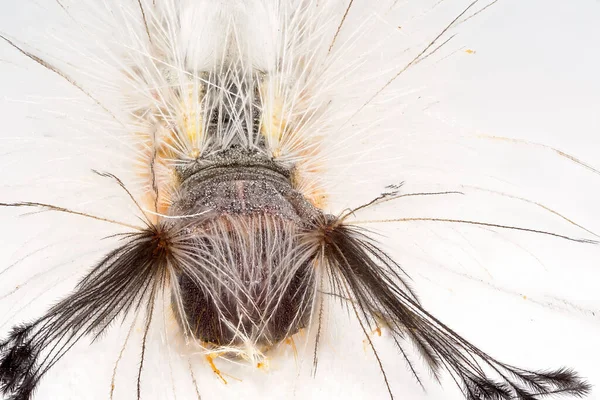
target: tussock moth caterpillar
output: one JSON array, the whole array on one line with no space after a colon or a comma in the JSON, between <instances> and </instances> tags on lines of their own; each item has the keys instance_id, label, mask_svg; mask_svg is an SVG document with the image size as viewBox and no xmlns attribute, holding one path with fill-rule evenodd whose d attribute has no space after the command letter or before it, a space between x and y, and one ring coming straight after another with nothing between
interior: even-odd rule
<instances>
[{"instance_id":1,"label":"tussock moth caterpillar","mask_svg":"<svg viewBox=\"0 0 600 400\"><path fill-rule=\"evenodd\" d=\"M31 38L7 19L2 38L12 76L39 74L31 83L45 98L23 97L38 107L38 119L7 137L6 169L38 180L38 190L7 175L2 196L3 213L33 211L24 228L30 236L2 270L6 322L1 346L0 381L6 398L128 398L182 398L260 395L261 388L252 382L271 382L287 370L290 384L266 395L275 397L302 393L296 370L323 375L323 358L344 363L346 347L335 340L356 331L359 342L348 340L357 356L358 372L372 365L380 396L404 395L403 379L430 389L429 376L442 380L444 398L492 399L537 398L547 394L582 396L590 391L587 382L549 357L553 370L530 372L483 351L428 312L411 280L422 273L415 265L446 262L452 274L503 286L509 277L535 281L544 269L491 271L483 262L497 247L511 252L493 257L506 264L539 255L526 253L538 240L551 247L557 242L575 252L594 251L595 230L583 222L541 201L518 185L540 181L523 177L531 167L513 169L498 152L509 151L512 157L548 152L575 178L579 173L598 174L594 166L543 141L471 131L446 119L425 84L435 87L445 64L483 55L484 49L455 46L454 36L502 6L496 2L468 1L384 2L375 6L361 1L179 1L69 2L24 5L30 17L52 15L46 32ZM70 362L69 356L88 347L109 346L94 390L51 387ZM431 247L411 260L396 247L417 236L413 248ZM584 299L566 311L595 307ZM526 359L524 368L545 368ZM353 380L341 374L339 385ZM349 315L348 327L338 320ZM435 236L445 243L432 245Z\"/></svg>"}]
</instances>

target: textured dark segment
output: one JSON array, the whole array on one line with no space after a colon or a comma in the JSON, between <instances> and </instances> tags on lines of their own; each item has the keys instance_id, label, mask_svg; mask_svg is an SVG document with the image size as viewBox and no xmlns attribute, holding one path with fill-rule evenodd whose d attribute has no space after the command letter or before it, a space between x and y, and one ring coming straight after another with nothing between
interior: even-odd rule
<instances>
[{"instance_id":1,"label":"textured dark segment","mask_svg":"<svg viewBox=\"0 0 600 400\"><path fill-rule=\"evenodd\" d=\"M194 337L217 346L242 346L239 332L253 338L259 348L273 346L305 326L312 307L314 287L311 262L308 258L299 266L293 266L289 256L303 252L299 236L314 218L323 214L292 188L289 170L267 158L262 152L233 146L180 170L183 182L170 210L173 215L201 215L205 218L173 222L182 226L178 229L197 232L186 244L188 251L187 257L195 261L178 271L178 281L183 309L177 311L183 327L189 326ZM221 276L221 280L212 279L203 272L205 264L216 265L235 276L238 281L230 281L227 276ZM260 277L248 277L257 266L264 269ZM289 270L292 279L283 280ZM269 272L267 265L276 269ZM272 288L280 288L276 294Z\"/></svg>"},{"instance_id":2,"label":"textured dark segment","mask_svg":"<svg viewBox=\"0 0 600 400\"><path fill-rule=\"evenodd\" d=\"M239 346L243 345L231 330L225 325L221 315L232 324L239 327L240 331L252 332L253 326L260 325L266 311L272 315L268 323L264 328L265 330L256 344L259 347L269 347L287 338L306 326L309 316L310 308L304 303L302 294L307 290L312 289L307 270L303 269L297 272L281 297L276 308L268 304L270 299L263 296L251 299L258 307L258 311L248 317L239 313L240 301L225 296L222 300L224 305L219 308L215 304L210 295L206 294L202 288L197 285L195 279L183 273L179 278L179 282L184 308L183 314L192 330L194 336L204 342L219 346ZM305 310L299 319L296 314L299 310ZM264 282L263 284L276 284L279 282Z\"/></svg>"}]
</instances>

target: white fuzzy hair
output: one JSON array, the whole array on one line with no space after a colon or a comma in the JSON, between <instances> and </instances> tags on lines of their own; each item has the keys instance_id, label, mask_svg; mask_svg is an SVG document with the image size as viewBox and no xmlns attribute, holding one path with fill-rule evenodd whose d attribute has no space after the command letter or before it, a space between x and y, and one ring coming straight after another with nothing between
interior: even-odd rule
<instances>
[{"instance_id":1,"label":"white fuzzy hair","mask_svg":"<svg viewBox=\"0 0 600 400\"><path fill-rule=\"evenodd\" d=\"M122 70L130 89L125 91L129 108L125 110L134 116L135 131L145 138L145 146L138 161L140 170L152 168L155 175L146 179L144 192L160 191L173 192L173 168L236 144L249 148L260 148L258 141L265 141L267 156L296 168L295 183L308 196L318 191L315 182L318 178L320 138L327 134L329 120L322 115L330 98L327 92L334 77L328 72L328 46L335 15L317 1L277 1L255 0L246 2L182 1L168 0L154 7L148 0L140 3L145 16L145 24L125 25L125 36L131 40ZM226 127L222 120L222 108L235 108ZM134 5L125 9L124 14L141 11ZM168 202L171 196L165 195L159 200ZM262 117L256 121L256 112Z\"/></svg>"},{"instance_id":2,"label":"white fuzzy hair","mask_svg":"<svg viewBox=\"0 0 600 400\"><path fill-rule=\"evenodd\" d=\"M264 360L264 352L279 343L272 341L267 327L280 310L283 297L289 294L290 284L297 274L301 274L301 279L292 289L299 298L292 319L285 324L291 329L300 326L304 317L314 308L317 296L316 269L310 262L315 253L315 247L303 243L300 239L301 233L296 223L281 220L278 216L258 215L244 217L223 215L206 223L200 223L203 229L192 229L186 224L169 233L173 239L170 244L175 262L172 268L171 290L185 333L189 340L194 341L197 327L191 327L192 323L200 324L209 322L202 319L192 322L184 314L183 294L179 283L181 275L190 280L198 292L204 294L214 305L225 331L222 336L231 338L231 342L207 347L208 353L227 354L244 358L254 365ZM286 338L297 332L287 330Z\"/></svg>"}]
</instances>

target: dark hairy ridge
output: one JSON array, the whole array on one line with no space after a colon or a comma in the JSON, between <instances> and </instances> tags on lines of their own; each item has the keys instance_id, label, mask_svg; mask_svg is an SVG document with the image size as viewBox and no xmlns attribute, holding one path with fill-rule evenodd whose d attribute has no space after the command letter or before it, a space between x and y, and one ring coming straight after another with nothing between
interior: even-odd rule
<instances>
[{"instance_id":1,"label":"dark hairy ridge","mask_svg":"<svg viewBox=\"0 0 600 400\"><path fill-rule=\"evenodd\" d=\"M363 230L349 225L345 225L334 219L319 221L315 229L320 233L313 238L321 244L327 274L333 295L342 300L346 307L351 307L359 318L364 330L375 327L382 319L392 333L393 339L417 381L422 384L413 362L409 359L404 345L408 340L416 347L423 361L438 382L441 370L446 370L461 389L467 400L532 400L546 398L552 395L565 395L582 398L590 392L591 387L571 369L564 368L548 371L529 371L498 361L463 338L424 309L406 283L404 277L398 275L399 266L378 247L376 243ZM387 384L388 379L374 347L370 342ZM390 389L390 397L394 397Z\"/></svg>"},{"instance_id":2,"label":"dark hairy ridge","mask_svg":"<svg viewBox=\"0 0 600 400\"><path fill-rule=\"evenodd\" d=\"M119 317L153 304L149 297L166 282L165 267L169 257L168 249L164 242L164 235L153 229L123 236L124 244L110 253L78 284L73 293L55 305L42 317L32 322L15 327L6 339L0 343L0 393L4 394L8 400L26 400L31 398L41 378L57 362L81 339L86 336L96 339ZM151 315L151 309L147 309L147 316Z\"/></svg>"}]
</instances>

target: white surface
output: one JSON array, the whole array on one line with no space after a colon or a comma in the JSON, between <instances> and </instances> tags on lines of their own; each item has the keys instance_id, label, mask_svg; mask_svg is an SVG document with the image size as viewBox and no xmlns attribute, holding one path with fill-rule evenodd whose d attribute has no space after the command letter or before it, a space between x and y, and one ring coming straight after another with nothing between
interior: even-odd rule
<instances>
[{"instance_id":1,"label":"white surface","mask_svg":"<svg viewBox=\"0 0 600 400\"><path fill-rule=\"evenodd\" d=\"M600 232L600 175L558 154L553 147L600 169L599 149L600 59L598 52L600 5L597 1L503 0L453 31L459 34L447 46L405 75L376 104L391 118L375 126L370 137L357 141L355 148L362 151L387 143L386 147L367 154L360 160L371 164L350 165L351 179L344 178L333 189L332 207L356 205L379 194L384 185L406 180L405 191L462 190L465 196L410 199L391 203L371 214L390 218L409 216L463 218L544 229L578 237L594 237L537 206L474 188L484 188L539 202L595 232ZM433 223L406 223L377 225L384 244L415 279L415 286L426 308L493 357L534 370L569 365L600 386L599 348L600 319L600 248L532 234ZM107 138L106 129L94 120L94 112L77 90L0 42L1 95L0 200L50 200L82 209L102 210L104 215L127 216L121 193L89 173L89 168L112 171L121 165L123 149ZM0 279L0 293L9 293L24 279L53 266L58 267L0 302L0 331L5 333L9 325L38 315L61 294L112 244L98 239L113 232L110 227L62 215L19 216L18 211L1 209L0 266L8 265L48 244ZM358 325L345 323L341 310L326 332L317 377L310 377L310 358L298 369L289 348L274 361L270 372L224 366L223 370L244 381L223 385L204 363L199 362L197 379L203 399L232 398L386 398L387 393L372 352L364 349ZM118 325L104 339L90 346L82 342L49 373L40 387L37 399L107 399L113 366L127 331ZM381 20L402 26L392 34L378 58L389 59L387 64L367 63L376 75L400 56L406 42L423 44L459 12L466 2L447 0L427 14L434 2L410 0ZM54 31L74 31L69 37L76 44L79 34L53 1L25 3L1 0L0 31L27 43L54 39ZM373 338L382 356L396 399L461 399L460 395L447 378L441 387L430 380L425 394L416 384L387 336ZM185 369L169 371L164 353L150 352L142 399L171 398L173 386L180 399L196 398ZM119 370L115 399L134 399L139 348L131 344ZM368 1L358 1L345 29L352 31L372 10ZM419 90L398 99L392 94ZM161 341L156 333L152 343L157 349ZM511 138L515 141L492 139L488 136ZM43 52L51 52L54 47L40 47ZM600 399L597 389L589 398Z\"/></svg>"}]
</instances>

